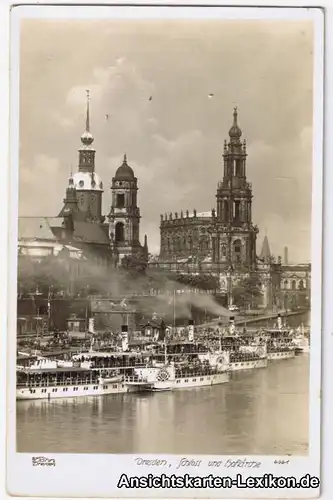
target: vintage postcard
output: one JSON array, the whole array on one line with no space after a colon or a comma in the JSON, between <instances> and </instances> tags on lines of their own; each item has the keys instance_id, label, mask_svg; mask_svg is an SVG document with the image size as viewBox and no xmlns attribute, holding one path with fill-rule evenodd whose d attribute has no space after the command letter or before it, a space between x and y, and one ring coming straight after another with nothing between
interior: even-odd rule
<instances>
[{"instance_id":1,"label":"vintage postcard","mask_svg":"<svg viewBox=\"0 0 333 500\"><path fill-rule=\"evenodd\" d=\"M323 115L323 11L315 8L133 7L16 6L12 9L11 34L10 279L9 283L7 488L11 495L56 497L229 498L314 498L320 494L320 444Z\"/></svg>"}]
</instances>

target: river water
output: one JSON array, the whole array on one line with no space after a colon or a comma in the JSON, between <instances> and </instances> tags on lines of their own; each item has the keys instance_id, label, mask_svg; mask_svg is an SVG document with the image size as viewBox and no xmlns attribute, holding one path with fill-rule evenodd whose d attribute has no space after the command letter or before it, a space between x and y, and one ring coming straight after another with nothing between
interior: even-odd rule
<instances>
[{"instance_id":1,"label":"river water","mask_svg":"<svg viewBox=\"0 0 333 500\"><path fill-rule=\"evenodd\" d=\"M235 454L249 455L253 454L306 455L308 451L308 421L309 355L302 355L293 359L270 362L267 368L232 374L229 383L218 386L151 394L131 394L46 401L21 401L17 403L17 452L60 453L137 453L206 454L226 455Z\"/></svg>"}]
</instances>

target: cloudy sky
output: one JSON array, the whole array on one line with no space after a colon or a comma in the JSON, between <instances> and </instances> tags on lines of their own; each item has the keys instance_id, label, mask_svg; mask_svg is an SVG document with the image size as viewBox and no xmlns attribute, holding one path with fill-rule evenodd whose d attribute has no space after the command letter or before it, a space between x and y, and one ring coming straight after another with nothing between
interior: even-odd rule
<instances>
[{"instance_id":1,"label":"cloudy sky","mask_svg":"<svg viewBox=\"0 0 333 500\"><path fill-rule=\"evenodd\" d=\"M104 182L103 212L108 214L110 203L110 181L125 152L139 180L139 202L142 216L141 241L147 232L151 252L159 250L159 213L197 208L198 212L214 208L217 183L222 176L222 148L232 122L233 106L238 105L239 122L248 145L247 177L254 187L253 220L260 228L258 253L266 230L273 254L282 254L284 246L289 246L289 260L296 262L310 260L310 240L312 144L312 95L313 59L312 26L309 21L228 21L224 20L162 21L58 21L24 20L21 31L20 104L20 215L57 215L61 209L70 170L77 171L80 136L84 129L86 88L91 90L91 129L95 138L96 170ZM208 99L208 93L214 93L214 98Z\"/></svg>"}]
</instances>

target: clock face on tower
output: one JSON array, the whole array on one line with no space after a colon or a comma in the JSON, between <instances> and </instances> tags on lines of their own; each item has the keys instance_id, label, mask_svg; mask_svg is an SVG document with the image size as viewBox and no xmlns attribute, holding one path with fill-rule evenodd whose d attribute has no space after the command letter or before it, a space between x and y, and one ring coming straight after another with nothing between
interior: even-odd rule
<instances>
[{"instance_id":1,"label":"clock face on tower","mask_svg":"<svg viewBox=\"0 0 333 500\"><path fill-rule=\"evenodd\" d=\"M92 163L92 158L91 154L90 154L87 152L85 152L82 157L82 159L83 163L90 164Z\"/></svg>"}]
</instances>

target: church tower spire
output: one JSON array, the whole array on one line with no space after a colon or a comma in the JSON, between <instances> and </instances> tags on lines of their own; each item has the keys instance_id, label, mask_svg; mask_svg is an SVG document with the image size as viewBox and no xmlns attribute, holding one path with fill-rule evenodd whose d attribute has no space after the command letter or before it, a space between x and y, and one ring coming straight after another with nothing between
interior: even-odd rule
<instances>
[{"instance_id":1,"label":"church tower spire","mask_svg":"<svg viewBox=\"0 0 333 500\"><path fill-rule=\"evenodd\" d=\"M233 111L233 122L229 132L229 141L224 141L223 156L223 163L224 169L222 181L219 182L216 196L217 200L217 218L224 225L228 234L226 245L228 248L227 254L230 265L238 264L250 267L255 267L256 263L256 238L257 230L252 223L252 188L246 177L246 160L247 156L245 140L241 141L242 131L238 123L238 111L236 106Z\"/></svg>"},{"instance_id":2,"label":"church tower spire","mask_svg":"<svg viewBox=\"0 0 333 500\"><path fill-rule=\"evenodd\" d=\"M90 100L90 91L88 90L86 90L87 98L86 119L86 132L90 133L90 108L89 104Z\"/></svg>"},{"instance_id":3,"label":"church tower spire","mask_svg":"<svg viewBox=\"0 0 333 500\"><path fill-rule=\"evenodd\" d=\"M268 238L266 233L265 235L262 243L261 254L260 252L259 258L265 262L265 263L269 263L269 262L271 258L271 253Z\"/></svg>"},{"instance_id":4,"label":"church tower spire","mask_svg":"<svg viewBox=\"0 0 333 500\"><path fill-rule=\"evenodd\" d=\"M65 206L69 206L73 207L73 213L75 212L75 219L82 221L99 223L105 220L102 214L102 204L103 184L95 169L95 150L92 145L94 141L90 126L90 93L88 89L86 92L86 109L85 130L81 136L81 147L79 150L79 160L78 171L73 174L71 172L68 189L66 196ZM75 207L75 197L76 201L77 210Z\"/></svg>"},{"instance_id":5,"label":"church tower spire","mask_svg":"<svg viewBox=\"0 0 333 500\"><path fill-rule=\"evenodd\" d=\"M229 131L230 143L235 145L239 145L240 143L240 139L242 135L242 131L238 125L238 114L237 107L234 107L233 118L233 124Z\"/></svg>"},{"instance_id":6,"label":"church tower spire","mask_svg":"<svg viewBox=\"0 0 333 500\"><path fill-rule=\"evenodd\" d=\"M95 169L95 150L92 146L93 141L94 143L94 138L90 130L90 91L86 90L87 101L86 102L86 119L85 130L81 136L81 140L82 146L79 150L79 171L93 173Z\"/></svg>"}]
</instances>

